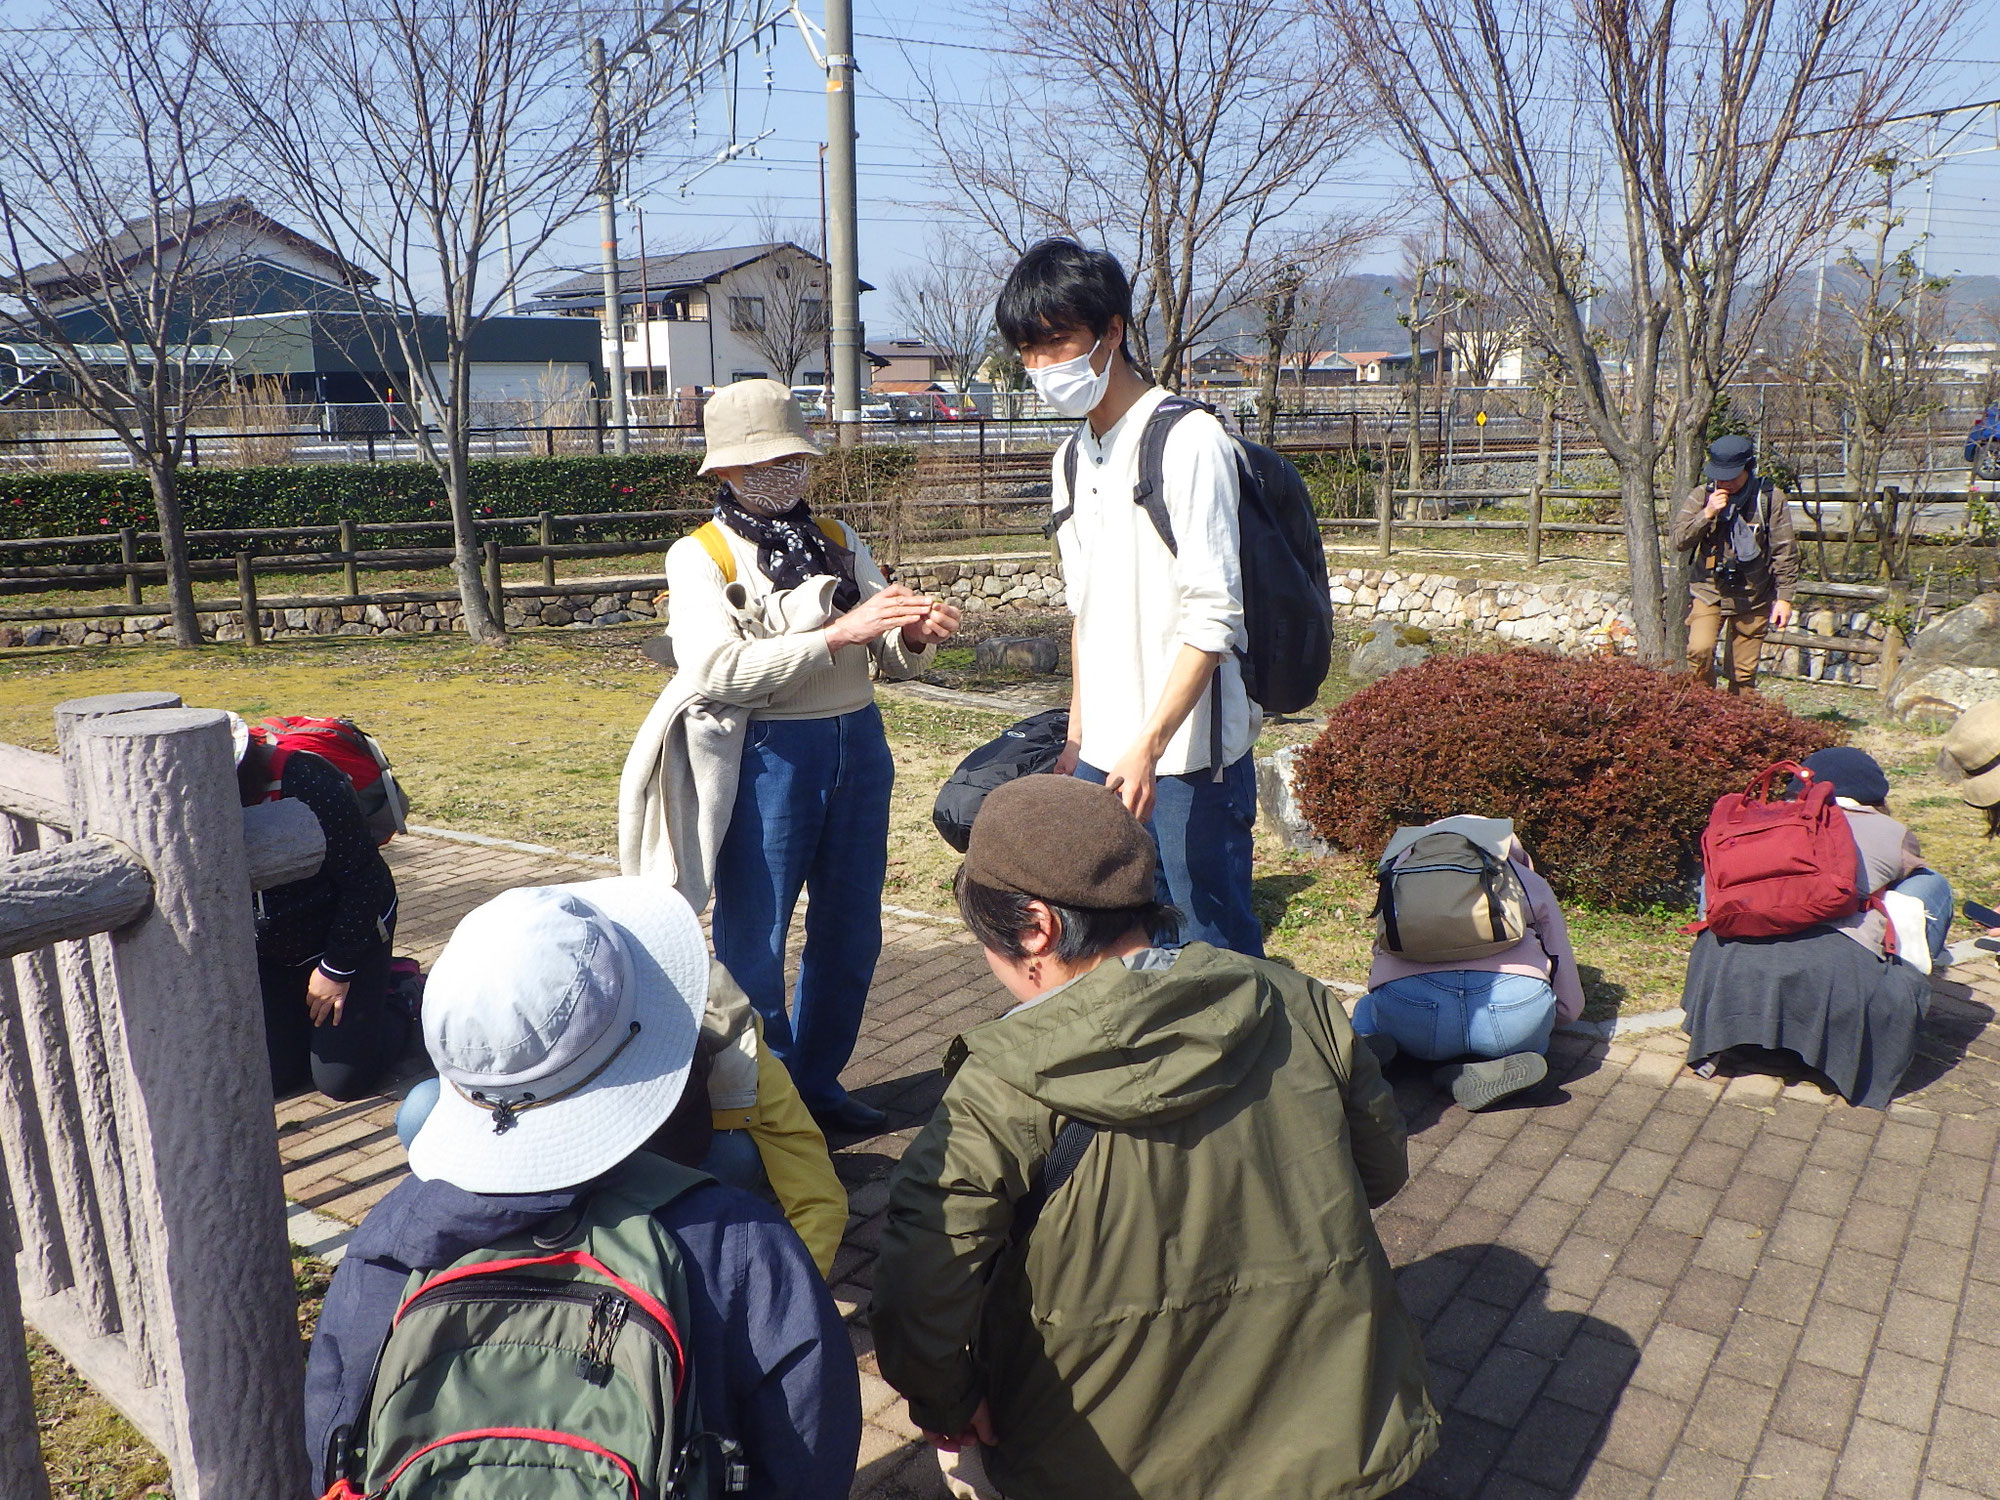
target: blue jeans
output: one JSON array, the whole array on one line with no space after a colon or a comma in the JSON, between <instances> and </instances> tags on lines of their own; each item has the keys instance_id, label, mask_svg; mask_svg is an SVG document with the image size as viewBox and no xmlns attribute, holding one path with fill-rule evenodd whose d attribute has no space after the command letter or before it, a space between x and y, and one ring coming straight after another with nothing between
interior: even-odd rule
<instances>
[{"instance_id":1,"label":"blue jeans","mask_svg":"<svg viewBox=\"0 0 2000 1500\"><path fill-rule=\"evenodd\" d=\"M406 1151L439 1099L442 1081L433 1075L413 1085L397 1110L394 1123L395 1134Z\"/></svg>"},{"instance_id":2,"label":"blue jeans","mask_svg":"<svg viewBox=\"0 0 2000 1500\"><path fill-rule=\"evenodd\" d=\"M733 815L716 863L712 928L714 950L763 1019L766 1043L789 1070L808 1108L830 1107L846 1097L838 1078L852 1053L881 945L881 904L894 767L879 713L873 705L843 716L797 720L753 719L746 740ZM784 967L788 932L802 888L809 896L802 958L788 1015Z\"/></svg>"},{"instance_id":3,"label":"blue jeans","mask_svg":"<svg viewBox=\"0 0 2000 1500\"><path fill-rule=\"evenodd\" d=\"M1157 778L1154 808L1148 823L1159 857L1157 880L1158 899L1176 906L1182 916L1181 942L1202 941L1256 958L1264 957L1262 928L1251 906L1252 855L1256 812L1256 784L1252 757L1246 754L1228 767L1218 783L1209 769ZM1081 779L1104 785L1107 772L1081 762L1074 773Z\"/></svg>"},{"instance_id":4,"label":"blue jeans","mask_svg":"<svg viewBox=\"0 0 2000 1500\"><path fill-rule=\"evenodd\" d=\"M1418 1058L1441 1061L1472 1055L1490 1058L1525 1052L1546 1053L1554 1023L1556 999L1549 982L1529 975L1476 971L1441 971L1399 978L1367 993L1358 1001L1352 1020L1358 1034L1382 1032L1394 1038L1400 1050Z\"/></svg>"},{"instance_id":5,"label":"blue jeans","mask_svg":"<svg viewBox=\"0 0 2000 1500\"><path fill-rule=\"evenodd\" d=\"M1927 935L1934 967L1942 960L1948 940L1948 933L1953 914L1954 898L1949 882L1939 873L1926 869L1917 872L1896 883L1891 889L1916 897L1923 903L1927 914Z\"/></svg>"}]
</instances>

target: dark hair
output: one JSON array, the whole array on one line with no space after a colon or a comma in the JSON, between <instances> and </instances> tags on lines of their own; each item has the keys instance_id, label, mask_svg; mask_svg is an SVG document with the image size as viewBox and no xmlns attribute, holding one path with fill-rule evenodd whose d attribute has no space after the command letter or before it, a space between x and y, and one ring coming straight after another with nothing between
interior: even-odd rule
<instances>
[{"instance_id":1,"label":"dark hair","mask_svg":"<svg viewBox=\"0 0 2000 1500\"><path fill-rule=\"evenodd\" d=\"M1133 321L1131 284L1116 258L1104 251L1087 249L1071 238L1052 238L1035 245L1016 263L1000 293L995 306L995 322L1003 338L1017 351L1034 347L1080 328L1102 338L1117 317L1128 331Z\"/></svg>"},{"instance_id":2,"label":"dark hair","mask_svg":"<svg viewBox=\"0 0 2000 1500\"><path fill-rule=\"evenodd\" d=\"M1044 901L1059 925L1051 956L1070 964L1097 956L1139 928L1154 942L1174 936L1180 928L1180 915L1172 906L1155 901L1136 907L1109 909L1074 908ZM972 935L986 948L1016 959L1027 956L1021 939L1035 924L1028 907L1039 898L993 889L962 878L956 882L955 894L960 913Z\"/></svg>"}]
</instances>

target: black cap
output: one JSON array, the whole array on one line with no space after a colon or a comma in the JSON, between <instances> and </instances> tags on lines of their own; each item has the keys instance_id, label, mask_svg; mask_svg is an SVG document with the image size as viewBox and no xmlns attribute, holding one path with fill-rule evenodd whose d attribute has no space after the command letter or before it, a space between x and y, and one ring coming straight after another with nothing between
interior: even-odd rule
<instances>
[{"instance_id":1,"label":"black cap","mask_svg":"<svg viewBox=\"0 0 2000 1500\"><path fill-rule=\"evenodd\" d=\"M1853 747L1842 746L1825 749L1806 757L1803 764L1816 781L1832 783L1836 795L1870 806L1886 805L1890 790L1888 779L1877 761L1865 752Z\"/></svg>"},{"instance_id":2,"label":"black cap","mask_svg":"<svg viewBox=\"0 0 2000 1500\"><path fill-rule=\"evenodd\" d=\"M1725 435L1711 444L1708 451L1709 457L1704 469L1705 476L1711 481L1724 481L1735 478L1755 461L1755 445L1749 437L1738 435Z\"/></svg>"}]
</instances>

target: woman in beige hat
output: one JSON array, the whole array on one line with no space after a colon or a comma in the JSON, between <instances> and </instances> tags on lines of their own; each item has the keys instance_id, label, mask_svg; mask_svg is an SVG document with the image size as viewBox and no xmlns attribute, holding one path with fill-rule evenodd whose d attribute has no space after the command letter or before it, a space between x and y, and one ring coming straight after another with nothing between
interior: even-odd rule
<instances>
[{"instance_id":1,"label":"woman in beige hat","mask_svg":"<svg viewBox=\"0 0 2000 1500\"><path fill-rule=\"evenodd\" d=\"M1988 838L2000 838L2000 700L1977 704L1960 715L1944 738L1937 767L1940 777L1957 787L1963 802L1985 813ZM1987 935L2000 938L2000 927L1989 929Z\"/></svg>"},{"instance_id":2,"label":"woman in beige hat","mask_svg":"<svg viewBox=\"0 0 2000 1500\"><path fill-rule=\"evenodd\" d=\"M823 1129L872 1134L886 1117L845 1093L838 1078L852 1051L881 943L880 917L893 764L871 688L871 663L892 681L918 676L960 621L955 607L888 582L853 528L814 517L804 499L810 458L821 455L789 390L777 381L741 381L714 392L703 411L707 452L700 471L721 481L713 520L668 550L669 632L681 671L695 674L702 697L753 708L729 825L715 862L714 950L763 1018L766 1037ZM736 622L789 591L802 591L812 609L766 610L795 624L787 633L751 638ZM805 940L790 1015L785 1004L784 954L791 919L802 888L809 896Z\"/></svg>"},{"instance_id":3,"label":"woman in beige hat","mask_svg":"<svg viewBox=\"0 0 2000 1500\"><path fill-rule=\"evenodd\" d=\"M1963 802L1986 813L1989 837L2000 837L2000 700L1975 705L1960 715L1944 738L1937 769L1942 779L1957 786Z\"/></svg>"}]
</instances>

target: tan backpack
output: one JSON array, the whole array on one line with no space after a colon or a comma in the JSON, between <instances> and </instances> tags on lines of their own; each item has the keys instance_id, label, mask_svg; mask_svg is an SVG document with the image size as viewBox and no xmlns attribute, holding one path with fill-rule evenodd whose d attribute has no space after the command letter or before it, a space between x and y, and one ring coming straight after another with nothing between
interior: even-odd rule
<instances>
[{"instance_id":1,"label":"tan backpack","mask_svg":"<svg viewBox=\"0 0 2000 1500\"><path fill-rule=\"evenodd\" d=\"M1405 845L1400 838L1378 867L1378 899L1372 914L1377 924L1377 944L1382 951L1416 962L1441 963L1487 957L1517 945L1531 929L1528 895L1513 865L1456 829L1434 826Z\"/></svg>"}]
</instances>

